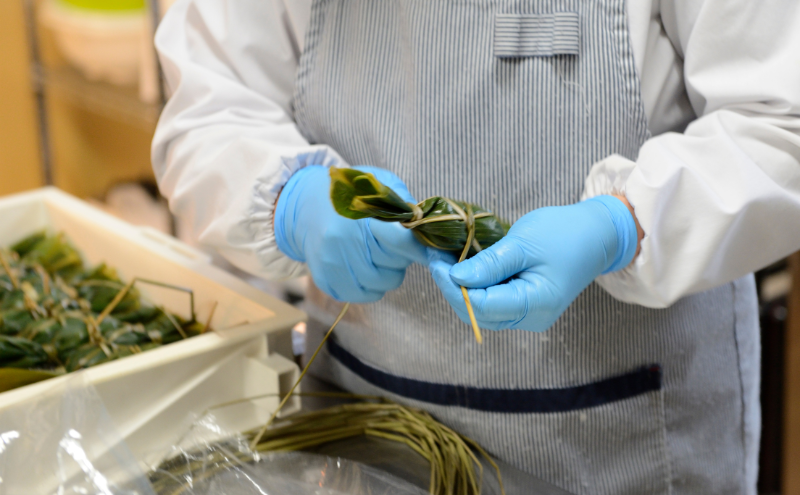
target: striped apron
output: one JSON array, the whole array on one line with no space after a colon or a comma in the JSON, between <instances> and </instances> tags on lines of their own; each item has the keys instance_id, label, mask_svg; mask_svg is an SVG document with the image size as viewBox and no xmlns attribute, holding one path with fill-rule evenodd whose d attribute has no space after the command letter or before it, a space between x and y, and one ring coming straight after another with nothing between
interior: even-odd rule
<instances>
[{"instance_id":1,"label":"striped apron","mask_svg":"<svg viewBox=\"0 0 800 495\"><path fill-rule=\"evenodd\" d=\"M621 303L592 283L546 333L513 330L485 333L481 346L444 300L425 267L414 265L408 270L403 286L374 304L354 306L317 363L316 375L357 393L378 394L425 409L512 465L572 492L599 494L755 494L759 420L758 394L759 344L754 282L750 276L706 292L684 298L668 309L652 309ZM310 142L330 145L351 165L368 164L387 168L401 177L418 199L439 194L481 204L511 222L538 207L575 203L592 164L615 152L634 160L648 133L629 37L625 0L315 0L293 101L296 123ZM308 346L315 346L342 306L312 288L307 308L311 317Z\"/></svg>"}]
</instances>

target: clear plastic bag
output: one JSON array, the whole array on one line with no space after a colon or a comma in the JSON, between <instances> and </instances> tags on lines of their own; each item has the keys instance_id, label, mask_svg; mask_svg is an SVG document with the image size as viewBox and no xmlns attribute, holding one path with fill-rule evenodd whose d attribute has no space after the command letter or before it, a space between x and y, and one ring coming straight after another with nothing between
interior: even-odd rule
<instances>
[{"instance_id":1,"label":"clear plastic bag","mask_svg":"<svg viewBox=\"0 0 800 495\"><path fill-rule=\"evenodd\" d=\"M313 495L426 495L426 491L382 471L347 460L302 452L273 453L257 456L254 462L238 463L236 455L225 447L217 445L199 451L189 452L153 473L151 479L158 495ZM211 456L214 460L210 462L203 461ZM180 475L173 472L178 467Z\"/></svg>"},{"instance_id":2,"label":"clear plastic bag","mask_svg":"<svg viewBox=\"0 0 800 495\"><path fill-rule=\"evenodd\" d=\"M150 480L157 495L393 495L425 495L427 491L382 470L338 457L305 452L278 452L262 454L252 452L245 437L226 428L226 424L238 416L238 410L253 406L248 403L241 403L207 413L197 420L179 445L173 446L163 462L150 472Z\"/></svg>"},{"instance_id":3,"label":"clear plastic bag","mask_svg":"<svg viewBox=\"0 0 800 495\"><path fill-rule=\"evenodd\" d=\"M215 409L205 414L197 421L181 442L164 457L168 460L151 472L151 479L157 495L271 495L275 494L298 495L390 495L427 495L430 481L430 463L407 446L400 443L373 437L361 436L324 444L305 452L252 454L247 439L229 430L226 425L233 424L244 408L252 407L252 403L244 402ZM569 493L499 461L495 461L499 466L506 495L569 495ZM486 460L482 460L482 495L502 495L495 469Z\"/></svg>"},{"instance_id":4,"label":"clear plastic bag","mask_svg":"<svg viewBox=\"0 0 800 495\"><path fill-rule=\"evenodd\" d=\"M84 380L83 373L73 373L69 379L53 387L39 397L11 406L0 412L0 495L20 495L47 494L70 495L155 495L144 473L116 430L94 388Z\"/></svg>"},{"instance_id":5,"label":"clear plastic bag","mask_svg":"<svg viewBox=\"0 0 800 495\"><path fill-rule=\"evenodd\" d=\"M257 407L251 402L236 403L202 414L176 445L153 446L157 458L164 459L158 466L143 466L122 441L94 388L84 380L82 373L75 373L67 380L36 399L10 407L0 413L0 495L324 495L425 495L429 484L430 466L421 456L403 444L369 437L359 437L322 445L313 452L255 453L249 450L247 439L231 426L238 425L246 408ZM506 495L567 495L564 491L499 462ZM499 483L493 468L484 461L482 495L500 495Z\"/></svg>"},{"instance_id":6,"label":"clear plastic bag","mask_svg":"<svg viewBox=\"0 0 800 495\"><path fill-rule=\"evenodd\" d=\"M406 445L382 439L363 436L344 441L328 443L316 448L314 452L332 457L348 459L394 475L399 478L408 481L421 488L427 488L430 478L430 464ZM569 493L501 461L494 459L500 470L505 495L569 495ZM501 495L500 485L495 469L485 459L480 458L483 473L481 495Z\"/></svg>"},{"instance_id":7,"label":"clear plastic bag","mask_svg":"<svg viewBox=\"0 0 800 495\"><path fill-rule=\"evenodd\" d=\"M236 407L226 408L216 414L206 414L196 421L179 445L153 448L168 453L169 460L150 472L138 462L122 440L111 421L101 400L94 389L79 372L39 397L10 407L0 412L0 495L334 495L421 495L426 492L385 472L350 461L311 453L278 453L253 456L243 437L225 429L226 420L237 414ZM253 407L252 402L239 407Z\"/></svg>"}]
</instances>

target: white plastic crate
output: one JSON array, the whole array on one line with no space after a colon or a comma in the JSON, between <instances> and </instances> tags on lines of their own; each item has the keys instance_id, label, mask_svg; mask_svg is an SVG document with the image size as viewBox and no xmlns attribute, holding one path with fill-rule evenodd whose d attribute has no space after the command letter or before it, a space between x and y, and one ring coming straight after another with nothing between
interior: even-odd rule
<instances>
[{"instance_id":1,"label":"white plastic crate","mask_svg":"<svg viewBox=\"0 0 800 495\"><path fill-rule=\"evenodd\" d=\"M170 237L150 229L134 227L54 188L47 188L0 199L0 245L7 246L37 231L64 232L79 249L90 266L103 262L116 269L123 280L140 277L193 289L198 321L205 322L216 302L211 332L81 371L97 390L108 410L112 420L136 457L145 464L155 462L160 448L175 442L196 417L209 407L230 401L265 394L286 393L299 374L291 355L291 328L306 317L301 311L259 291L233 276L211 265L206 255ZM139 284L138 289L149 299L184 317L190 316L188 294ZM0 394L0 412L37 396L68 377L60 377ZM239 429L248 429L263 423L278 404L277 397L259 401L232 420ZM293 398L284 410L288 413L299 409L299 399Z\"/></svg>"}]
</instances>

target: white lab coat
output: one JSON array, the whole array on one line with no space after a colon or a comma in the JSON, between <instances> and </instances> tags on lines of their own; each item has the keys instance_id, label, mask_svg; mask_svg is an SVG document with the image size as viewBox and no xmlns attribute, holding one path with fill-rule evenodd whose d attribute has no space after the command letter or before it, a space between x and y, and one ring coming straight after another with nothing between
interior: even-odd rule
<instances>
[{"instance_id":1,"label":"white lab coat","mask_svg":"<svg viewBox=\"0 0 800 495\"><path fill-rule=\"evenodd\" d=\"M731 281L800 249L800 1L778 0L767 3L748 0L643 0L627 2L631 38L651 137L643 146L635 163L614 155L596 164L586 179L584 197L622 191L631 203L645 232L639 257L625 270L599 277L598 282L617 299L652 307L666 307L681 297ZM277 194L293 172L303 166L337 159L336 153L323 145L310 146L293 123L291 104L295 76L309 18L311 0L178 0L165 17L155 37L171 96L162 116L153 143L153 162L158 182L172 209L201 244L214 248L243 270L273 280L304 274L307 268L281 254L275 244L271 218Z\"/></svg>"}]
</instances>

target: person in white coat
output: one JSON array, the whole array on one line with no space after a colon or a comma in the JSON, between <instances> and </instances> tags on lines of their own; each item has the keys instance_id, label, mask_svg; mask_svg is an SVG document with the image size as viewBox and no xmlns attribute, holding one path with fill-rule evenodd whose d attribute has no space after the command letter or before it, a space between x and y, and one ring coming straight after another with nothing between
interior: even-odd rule
<instances>
[{"instance_id":1,"label":"person in white coat","mask_svg":"<svg viewBox=\"0 0 800 495\"><path fill-rule=\"evenodd\" d=\"M344 388L422 407L515 466L575 493L755 493L759 431L759 339L753 272L800 248L800 3L788 0L767 4L745 0L591 0L372 1L368 0L178 0L164 18L155 39L171 94L153 141L153 163L162 193L196 239L252 274L275 280L310 273L314 281L308 300L312 341L330 323L344 301L358 302L320 358L314 373ZM365 166L410 201L440 194L483 205L514 224L505 239L467 261L456 265L448 254L424 249L399 225L337 217L327 198L328 166ZM459 285L466 286L485 334L483 346L471 339Z\"/></svg>"}]
</instances>

